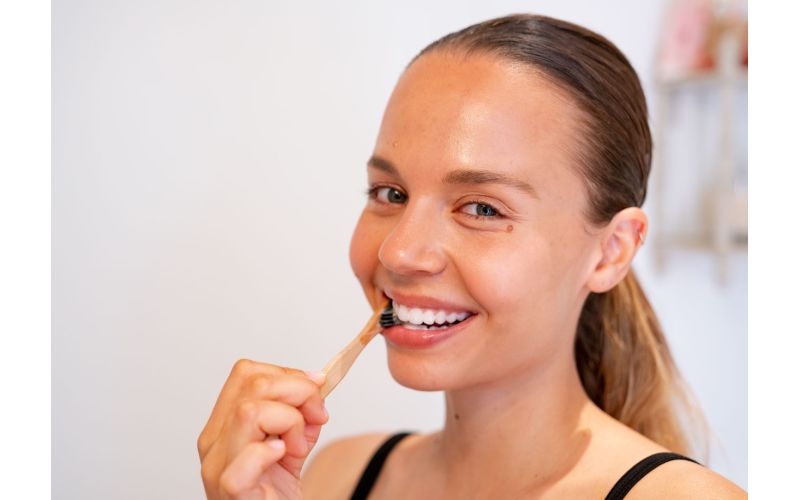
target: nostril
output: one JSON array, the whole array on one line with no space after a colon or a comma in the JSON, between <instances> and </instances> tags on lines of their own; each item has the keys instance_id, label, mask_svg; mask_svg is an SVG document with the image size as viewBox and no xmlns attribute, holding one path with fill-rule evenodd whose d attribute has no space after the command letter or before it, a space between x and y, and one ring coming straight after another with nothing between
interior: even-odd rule
<instances>
[{"instance_id":1,"label":"nostril","mask_svg":"<svg viewBox=\"0 0 800 500\"><path fill-rule=\"evenodd\" d=\"M394 255L389 258L384 258L379 255L379 260L387 270L398 275L411 276L435 275L441 273L447 265L447 260L443 255L432 252L418 253L412 254L408 252L403 252Z\"/></svg>"},{"instance_id":2,"label":"nostril","mask_svg":"<svg viewBox=\"0 0 800 500\"><path fill-rule=\"evenodd\" d=\"M442 246L441 233L435 225L430 223L430 217L422 224L404 219L398 223L384 239L378 250L378 259L386 269L396 274L409 276L434 275L442 272L447 265L447 257Z\"/></svg>"}]
</instances>

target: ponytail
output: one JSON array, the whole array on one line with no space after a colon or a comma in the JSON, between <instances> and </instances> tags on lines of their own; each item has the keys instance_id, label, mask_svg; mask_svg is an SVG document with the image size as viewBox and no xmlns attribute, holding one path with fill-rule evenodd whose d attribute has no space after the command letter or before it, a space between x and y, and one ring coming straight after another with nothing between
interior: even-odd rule
<instances>
[{"instance_id":1,"label":"ponytail","mask_svg":"<svg viewBox=\"0 0 800 500\"><path fill-rule=\"evenodd\" d=\"M575 346L575 355L579 374L585 390L594 403L612 417L668 449L678 453L706 458L707 444L703 438L707 429L707 425L687 386L683 380L674 362L656 316L634 274L632 269L618 285L606 293L589 295L585 303L579 320Z\"/></svg>"}]
</instances>

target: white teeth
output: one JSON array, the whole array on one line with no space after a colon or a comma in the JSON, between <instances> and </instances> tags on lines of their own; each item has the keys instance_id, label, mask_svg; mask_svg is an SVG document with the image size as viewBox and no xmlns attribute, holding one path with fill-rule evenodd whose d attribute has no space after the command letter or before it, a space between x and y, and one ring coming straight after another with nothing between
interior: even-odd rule
<instances>
[{"instance_id":1,"label":"white teeth","mask_svg":"<svg viewBox=\"0 0 800 500\"><path fill-rule=\"evenodd\" d=\"M409 309L405 306L398 304L394 304L393 308L394 308L396 314L399 320L403 322L409 322Z\"/></svg>"},{"instance_id":2,"label":"white teeth","mask_svg":"<svg viewBox=\"0 0 800 500\"><path fill-rule=\"evenodd\" d=\"M466 319L471 314L468 312L448 312L441 310L425 309L405 306L397 303L393 303L395 314L400 321L404 323L416 325L441 325L445 323L452 323Z\"/></svg>"},{"instance_id":3,"label":"white teeth","mask_svg":"<svg viewBox=\"0 0 800 500\"><path fill-rule=\"evenodd\" d=\"M411 330L428 330L428 328L423 326L409 323L405 325L403 326Z\"/></svg>"}]
</instances>

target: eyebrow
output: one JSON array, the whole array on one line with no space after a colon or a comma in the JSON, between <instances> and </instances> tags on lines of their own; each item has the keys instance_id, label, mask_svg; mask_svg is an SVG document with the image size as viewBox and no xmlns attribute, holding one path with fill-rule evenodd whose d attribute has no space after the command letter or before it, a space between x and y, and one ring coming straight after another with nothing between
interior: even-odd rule
<instances>
[{"instance_id":1,"label":"eyebrow","mask_svg":"<svg viewBox=\"0 0 800 500\"><path fill-rule=\"evenodd\" d=\"M510 186L522 191L536 198L537 196L535 189L528 183L504 174L488 170L474 169L458 169L448 172L442 179L442 183L455 185L468 184L500 184ZM400 177L398 170L391 162L386 159L379 156L374 155L369 158L367 164L368 166L384 172L395 177Z\"/></svg>"}]
</instances>

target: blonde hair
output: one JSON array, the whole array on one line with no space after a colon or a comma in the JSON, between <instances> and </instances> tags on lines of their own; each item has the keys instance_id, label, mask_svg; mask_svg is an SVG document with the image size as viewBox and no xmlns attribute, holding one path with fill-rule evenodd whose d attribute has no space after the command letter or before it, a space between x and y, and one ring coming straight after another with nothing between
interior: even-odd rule
<instances>
[{"instance_id":1,"label":"blonde hair","mask_svg":"<svg viewBox=\"0 0 800 500\"><path fill-rule=\"evenodd\" d=\"M610 291L600 294L590 294L585 303L580 317L575 344L575 355L581 381L589 397L609 415L672 451L706 460L708 452L706 438L707 424L691 392L677 369L658 320L634 274L631 270L624 279Z\"/></svg>"}]
</instances>

